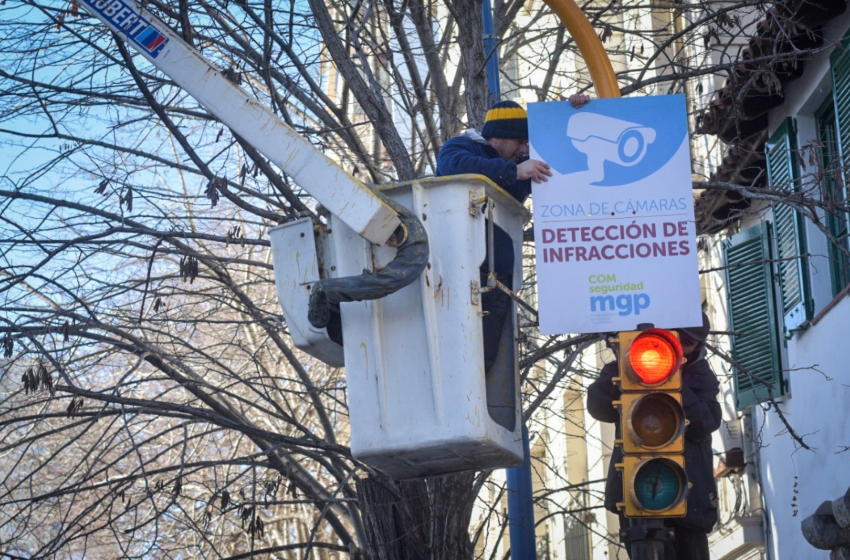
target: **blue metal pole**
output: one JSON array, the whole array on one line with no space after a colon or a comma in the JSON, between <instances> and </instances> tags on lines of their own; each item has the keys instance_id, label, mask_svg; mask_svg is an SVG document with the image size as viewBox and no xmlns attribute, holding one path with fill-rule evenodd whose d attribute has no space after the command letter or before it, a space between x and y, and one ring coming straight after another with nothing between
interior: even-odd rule
<instances>
[{"instance_id":1,"label":"blue metal pole","mask_svg":"<svg viewBox=\"0 0 850 560\"><path fill-rule=\"evenodd\" d=\"M492 15L491 0L483 0L482 4L483 20L484 50L487 61L487 70L490 106L499 101L500 97L499 64L497 45L497 38L494 33L494 27Z\"/></svg>"},{"instance_id":2,"label":"blue metal pole","mask_svg":"<svg viewBox=\"0 0 850 560\"><path fill-rule=\"evenodd\" d=\"M527 429L523 424L522 431L524 461L518 467L507 469L508 513L511 553L511 558L517 560L536 560L535 524L534 519L529 437ZM499 63L496 37L493 24L491 0L482 0L484 47L487 60L487 70L490 106L499 101L500 97Z\"/></svg>"},{"instance_id":3,"label":"blue metal pole","mask_svg":"<svg viewBox=\"0 0 850 560\"><path fill-rule=\"evenodd\" d=\"M524 459L521 465L507 470L508 513L511 553L511 558L515 560L536 560L535 525L532 495L533 495L531 472L529 437L527 428L523 424L522 431Z\"/></svg>"}]
</instances>

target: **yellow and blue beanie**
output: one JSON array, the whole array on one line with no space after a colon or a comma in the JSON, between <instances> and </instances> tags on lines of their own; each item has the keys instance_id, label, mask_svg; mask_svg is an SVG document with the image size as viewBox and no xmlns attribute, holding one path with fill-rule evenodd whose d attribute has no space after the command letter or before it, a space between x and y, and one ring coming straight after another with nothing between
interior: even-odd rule
<instances>
[{"instance_id":1,"label":"yellow and blue beanie","mask_svg":"<svg viewBox=\"0 0 850 560\"><path fill-rule=\"evenodd\" d=\"M484 138L504 138L526 140L528 139L528 130L527 111L514 101L500 101L493 105L486 115L484 124L481 134Z\"/></svg>"}]
</instances>

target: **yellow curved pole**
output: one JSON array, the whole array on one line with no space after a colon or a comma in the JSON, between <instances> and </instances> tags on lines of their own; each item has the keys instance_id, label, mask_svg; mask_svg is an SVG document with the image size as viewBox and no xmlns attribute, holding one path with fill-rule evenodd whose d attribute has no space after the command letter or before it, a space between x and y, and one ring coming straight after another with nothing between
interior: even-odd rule
<instances>
[{"instance_id":1,"label":"yellow curved pole","mask_svg":"<svg viewBox=\"0 0 850 560\"><path fill-rule=\"evenodd\" d=\"M621 96L612 65L600 40L590 23L574 0L543 0L556 13L575 41L590 72L597 96L601 98L613 98Z\"/></svg>"}]
</instances>

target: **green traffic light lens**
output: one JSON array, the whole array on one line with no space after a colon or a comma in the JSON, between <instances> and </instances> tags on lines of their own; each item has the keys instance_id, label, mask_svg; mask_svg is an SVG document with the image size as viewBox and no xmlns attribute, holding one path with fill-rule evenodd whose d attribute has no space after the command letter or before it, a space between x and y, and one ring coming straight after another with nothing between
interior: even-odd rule
<instances>
[{"instance_id":1,"label":"green traffic light lens","mask_svg":"<svg viewBox=\"0 0 850 560\"><path fill-rule=\"evenodd\" d=\"M681 405L672 396L662 393L649 393L638 400L632 409L630 421L631 428L641 445L650 448L660 448L673 442L682 432L684 428L684 417Z\"/></svg>"},{"instance_id":2,"label":"green traffic light lens","mask_svg":"<svg viewBox=\"0 0 850 560\"><path fill-rule=\"evenodd\" d=\"M684 495L687 484L685 472L678 464L666 459L652 459L642 464L635 475L633 487L634 496L638 502L645 510L663 511L676 506L684 499Z\"/></svg>"}]
</instances>

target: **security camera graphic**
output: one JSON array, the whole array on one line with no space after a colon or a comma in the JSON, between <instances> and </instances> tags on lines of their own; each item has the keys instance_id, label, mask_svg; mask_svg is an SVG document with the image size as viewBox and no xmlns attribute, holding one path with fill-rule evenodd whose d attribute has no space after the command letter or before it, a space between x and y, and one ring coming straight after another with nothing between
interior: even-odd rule
<instances>
[{"instance_id":1,"label":"security camera graphic","mask_svg":"<svg viewBox=\"0 0 850 560\"><path fill-rule=\"evenodd\" d=\"M604 162L608 161L620 166L629 167L636 165L645 157L648 146L656 140L656 130L642 125L595 113L580 112L574 114L570 119L567 126L567 135L576 149L587 156L588 176L590 182L602 181L605 175Z\"/></svg>"}]
</instances>

